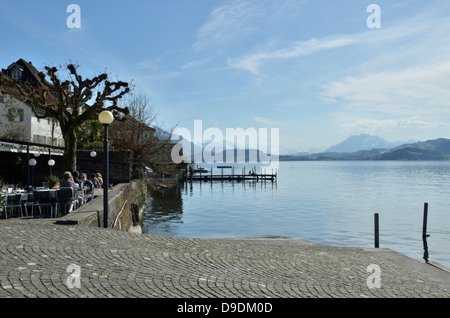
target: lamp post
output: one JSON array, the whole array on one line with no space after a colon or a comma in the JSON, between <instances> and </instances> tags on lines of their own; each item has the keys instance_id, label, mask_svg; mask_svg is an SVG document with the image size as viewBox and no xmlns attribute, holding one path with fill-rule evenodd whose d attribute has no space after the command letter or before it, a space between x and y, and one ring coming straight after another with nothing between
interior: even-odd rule
<instances>
[{"instance_id":1,"label":"lamp post","mask_svg":"<svg viewBox=\"0 0 450 318\"><path fill-rule=\"evenodd\" d=\"M51 158L48 162L49 168L49 172L51 176L52 174L52 168L55 164L55 161L52 159Z\"/></svg>"},{"instance_id":2,"label":"lamp post","mask_svg":"<svg viewBox=\"0 0 450 318\"><path fill-rule=\"evenodd\" d=\"M103 184L104 196L103 200L104 210L104 214L103 218L104 228L108 228L108 217L109 213L108 208L108 199L109 177L109 155L108 142L109 144L108 137L108 127L112 122L114 118L110 111L104 110L99 115L99 119L100 123L104 126L105 130L104 135L104 156L103 179Z\"/></svg>"},{"instance_id":3,"label":"lamp post","mask_svg":"<svg viewBox=\"0 0 450 318\"><path fill-rule=\"evenodd\" d=\"M32 168L32 176L31 181L32 179L31 186L32 188L34 184L34 167L37 163L37 161L33 158L28 161L29 166L33 167Z\"/></svg>"}]
</instances>

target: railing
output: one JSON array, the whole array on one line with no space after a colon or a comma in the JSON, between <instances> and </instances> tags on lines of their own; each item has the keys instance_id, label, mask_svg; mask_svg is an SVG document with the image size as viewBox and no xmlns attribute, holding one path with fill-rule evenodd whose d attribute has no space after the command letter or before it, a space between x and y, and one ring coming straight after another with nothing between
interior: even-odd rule
<instances>
[{"instance_id":1,"label":"railing","mask_svg":"<svg viewBox=\"0 0 450 318\"><path fill-rule=\"evenodd\" d=\"M121 230L121 222L118 223L119 219L119 217L121 218L122 213L124 209L125 205L127 202L127 201L126 199L119 213L116 217L116 218L114 222L113 228L116 228L117 222L119 225L119 230Z\"/></svg>"}]
</instances>

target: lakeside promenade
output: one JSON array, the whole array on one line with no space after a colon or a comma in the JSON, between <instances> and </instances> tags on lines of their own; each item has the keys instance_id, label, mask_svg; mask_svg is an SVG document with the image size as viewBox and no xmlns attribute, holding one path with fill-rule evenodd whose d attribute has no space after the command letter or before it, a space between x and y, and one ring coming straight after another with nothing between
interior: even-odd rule
<instances>
[{"instance_id":1,"label":"lakeside promenade","mask_svg":"<svg viewBox=\"0 0 450 318\"><path fill-rule=\"evenodd\" d=\"M160 298L301 298L312 297L335 298L450 298L450 273L437 267L410 258L388 249L381 249L325 246L301 240L285 239L200 239L158 236L91 227L60 225L53 224L51 219L9 219L0 221L0 297L25 298L85 298ZM379 287L369 288L368 281L376 282L368 277L375 273L367 270L373 264L379 266Z\"/></svg>"}]
</instances>

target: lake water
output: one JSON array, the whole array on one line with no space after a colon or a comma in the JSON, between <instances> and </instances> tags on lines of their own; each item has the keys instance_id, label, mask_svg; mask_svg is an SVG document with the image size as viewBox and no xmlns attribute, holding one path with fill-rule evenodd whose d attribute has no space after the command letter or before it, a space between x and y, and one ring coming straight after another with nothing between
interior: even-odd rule
<instances>
[{"instance_id":1,"label":"lake water","mask_svg":"<svg viewBox=\"0 0 450 318\"><path fill-rule=\"evenodd\" d=\"M427 243L429 260L450 267L450 162L356 161L316 161L312 162L280 162L277 182L224 181L204 182L195 181L173 190L154 191L148 201L142 226L144 233L187 237L216 238L284 237L307 240L322 244L341 246L374 247L374 212L379 214L380 247L394 250L415 259L424 261L424 247L422 236L424 202L428 203L428 236ZM243 165L235 165L235 173L242 172ZM212 166L202 165L209 170Z\"/></svg>"}]
</instances>

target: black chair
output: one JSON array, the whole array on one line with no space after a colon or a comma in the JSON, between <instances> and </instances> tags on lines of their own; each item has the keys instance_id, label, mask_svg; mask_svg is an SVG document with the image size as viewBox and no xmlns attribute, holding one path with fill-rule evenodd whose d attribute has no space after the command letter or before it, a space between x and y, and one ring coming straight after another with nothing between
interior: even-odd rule
<instances>
[{"instance_id":1,"label":"black chair","mask_svg":"<svg viewBox=\"0 0 450 318\"><path fill-rule=\"evenodd\" d=\"M56 192L56 204L55 209L56 209L55 213L57 217L58 215L58 207L62 206L64 207L64 211L66 214L66 209L69 205L69 212L76 208L77 200L75 196L75 192L73 188L69 187L62 187L64 188L59 188Z\"/></svg>"},{"instance_id":2,"label":"black chair","mask_svg":"<svg viewBox=\"0 0 450 318\"><path fill-rule=\"evenodd\" d=\"M34 208L34 207L38 207L39 209L40 214L42 217L42 207L50 207L50 217L53 217L53 206L50 194L50 192L47 188L46 190L35 190L33 193L32 215L33 218Z\"/></svg>"},{"instance_id":3,"label":"black chair","mask_svg":"<svg viewBox=\"0 0 450 318\"><path fill-rule=\"evenodd\" d=\"M31 209L31 213L33 213L33 194L34 193L30 192L26 195L26 199L21 201L27 215L28 217L28 207L30 206L32 210Z\"/></svg>"},{"instance_id":4,"label":"black chair","mask_svg":"<svg viewBox=\"0 0 450 318\"><path fill-rule=\"evenodd\" d=\"M6 203L4 207L5 217L6 219L8 216L8 209L11 209L20 208L20 212L22 217L23 217L23 214L21 202L21 196L23 196L19 193L9 193L6 197Z\"/></svg>"}]
</instances>

